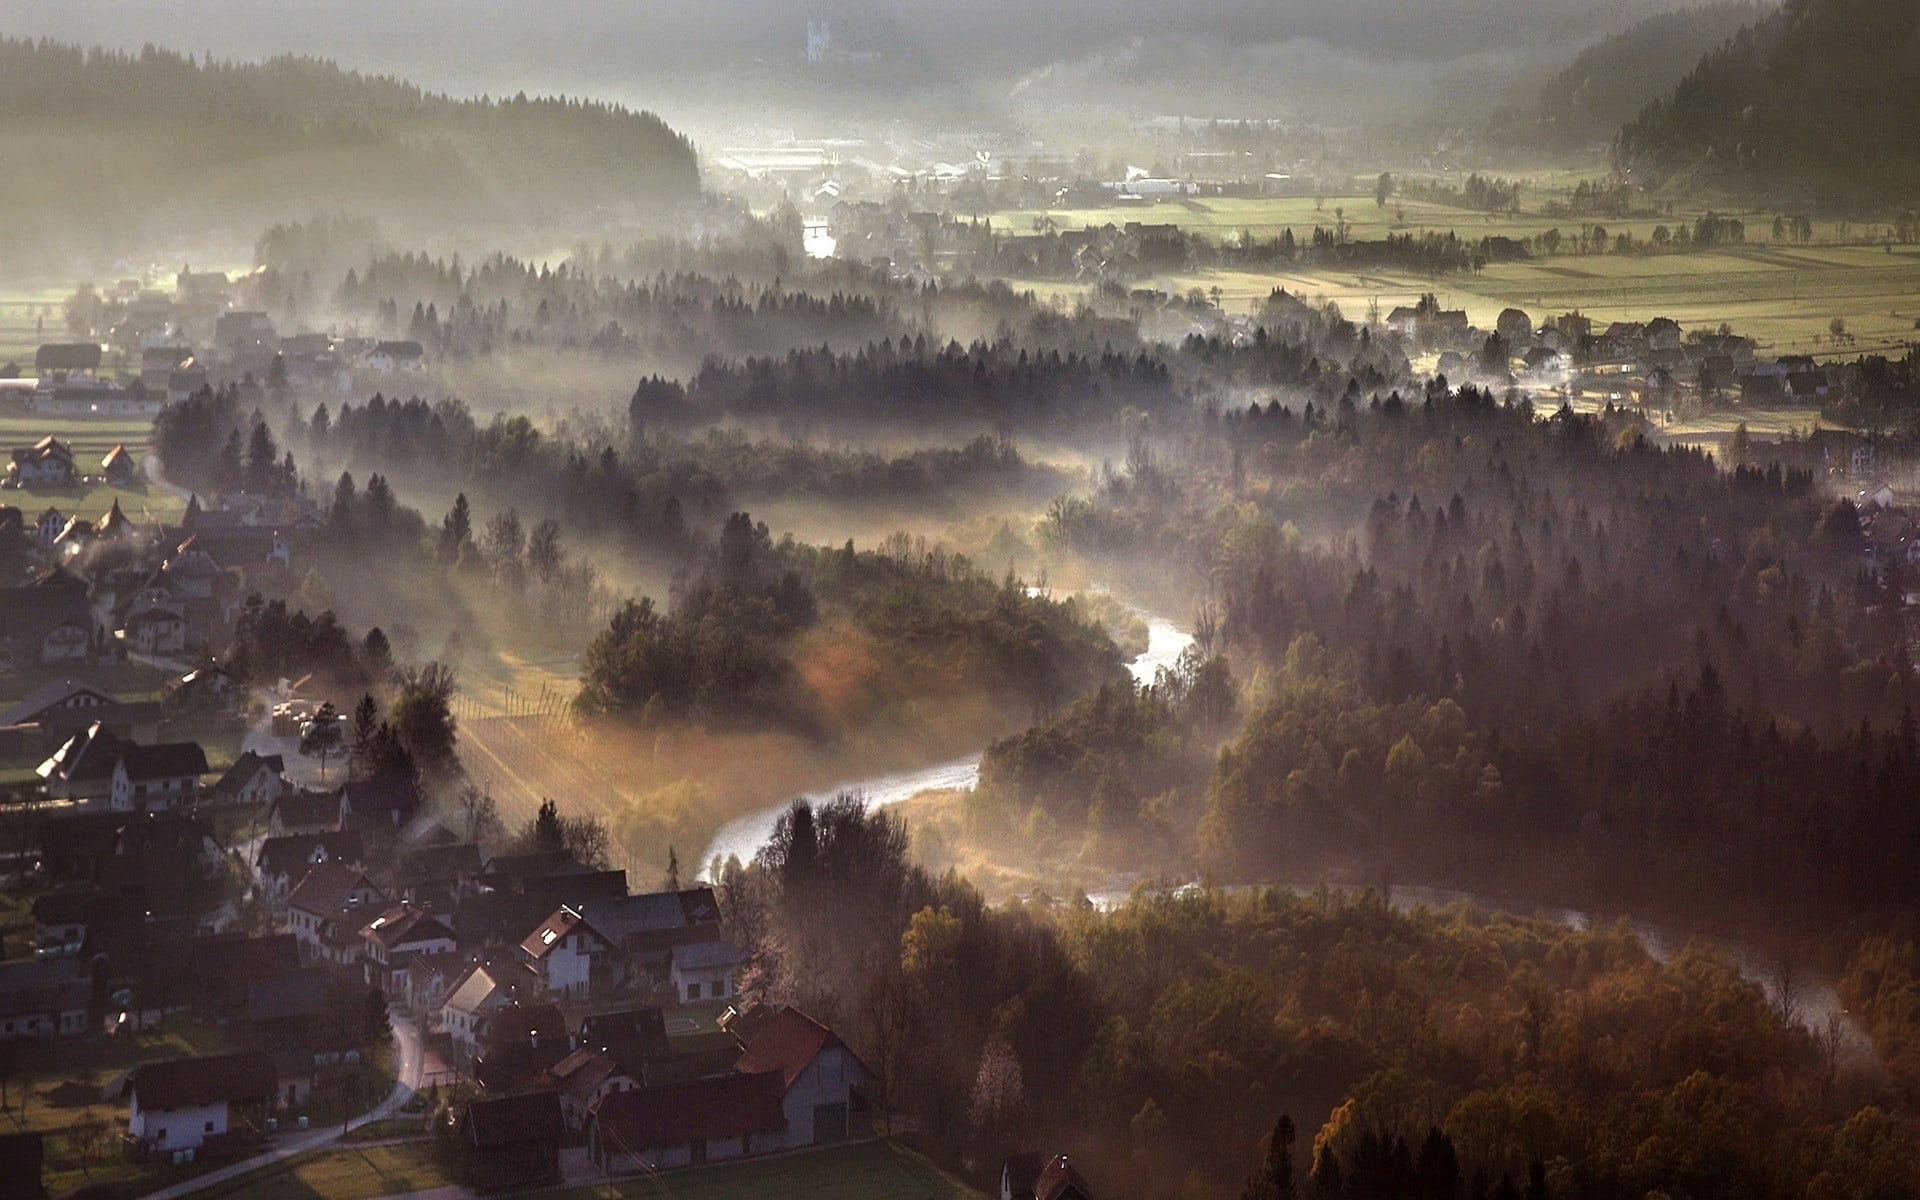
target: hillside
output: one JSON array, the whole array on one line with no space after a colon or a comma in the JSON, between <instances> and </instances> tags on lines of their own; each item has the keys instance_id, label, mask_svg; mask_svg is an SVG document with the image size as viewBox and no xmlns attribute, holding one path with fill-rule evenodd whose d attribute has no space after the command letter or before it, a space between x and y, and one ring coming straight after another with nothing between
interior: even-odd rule
<instances>
[{"instance_id":1,"label":"hillside","mask_svg":"<svg viewBox=\"0 0 1920 1200\"><path fill-rule=\"evenodd\" d=\"M128 54L45 42L0 39L0 160L10 164L0 182L0 265L10 270L55 270L72 263L98 264L137 250L203 247L208 229L230 229L246 240L271 221L329 210L375 218L397 229L524 231L611 210L641 214L695 197L699 175L690 143L654 116L604 104L553 98L455 100L390 77L360 75L317 59L284 57L257 63L221 62L154 49Z\"/></svg>"},{"instance_id":2,"label":"hillside","mask_svg":"<svg viewBox=\"0 0 1920 1200\"><path fill-rule=\"evenodd\" d=\"M1559 148L1603 144L1651 102L1669 93L1706 54L1769 10L1748 0L1724 0L1718 3L1652 16L1586 47L1529 96L1523 110L1506 114L1504 132L1526 144Z\"/></svg>"},{"instance_id":3,"label":"hillside","mask_svg":"<svg viewBox=\"0 0 1920 1200\"><path fill-rule=\"evenodd\" d=\"M1617 165L1641 171L1655 186L1685 177L1709 186L1738 188L1772 198L1830 205L1908 205L1920 190L1920 142L1911 136L1911 116L1920 104L1920 7L1908 0L1791 0L1781 10L1760 20L1702 59L1668 97L1653 104L1620 131L1614 150Z\"/></svg>"}]
</instances>

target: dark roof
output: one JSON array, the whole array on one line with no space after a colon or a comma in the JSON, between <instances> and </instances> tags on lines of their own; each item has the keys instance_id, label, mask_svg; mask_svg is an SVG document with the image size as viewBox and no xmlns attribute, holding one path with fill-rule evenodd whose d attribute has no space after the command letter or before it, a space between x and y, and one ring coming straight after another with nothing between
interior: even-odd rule
<instances>
[{"instance_id":1,"label":"dark roof","mask_svg":"<svg viewBox=\"0 0 1920 1200\"><path fill-rule=\"evenodd\" d=\"M513 854L495 855L488 860L485 869L486 875L520 879L542 877L559 872L585 869L568 851L563 849Z\"/></svg>"},{"instance_id":2,"label":"dark roof","mask_svg":"<svg viewBox=\"0 0 1920 1200\"><path fill-rule=\"evenodd\" d=\"M274 810L284 826L331 825L337 823L339 816L339 796L332 792L311 792L303 789L275 801Z\"/></svg>"},{"instance_id":3,"label":"dark roof","mask_svg":"<svg viewBox=\"0 0 1920 1200\"><path fill-rule=\"evenodd\" d=\"M134 1070L130 1085L143 1108L160 1110L183 1108L226 1101L271 1100L277 1089L277 1078L271 1058L261 1051L167 1061L142 1065Z\"/></svg>"},{"instance_id":4,"label":"dark roof","mask_svg":"<svg viewBox=\"0 0 1920 1200\"><path fill-rule=\"evenodd\" d=\"M478 1149L496 1148L561 1137L563 1125L558 1093L550 1090L502 1098L471 1102L464 1111L463 1124L468 1140Z\"/></svg>"},{"instance_id":5,"label":"dark roof","mask_svg":"<svg viewBox=\"0 0 1920 1200\"><path fill-rule=\"evenodd\" d=\"M246 989L247 1016L251 1021L260 1022L313 1018L325 1011L329 970L324 967L315 967L249 980Z\"/></svg>"},{"instance_id":6,"label":"dark roof","mask_svg":"<svg viewBox=\"0 0 1920 1200\"><path fill-rule=\"evenodd\" d=\"M37 351L35 361L37 372L85 370L98 370L102 361L102 347L96 343L42 344Z\"/></svg>"},{"instance_id":7,"label":"dark roof","mask_svg":"<svg viewBox=\"0 0 1920 1200\"><path fill-rule=\"evenodd\" d=\"M452 941L455 937L447 925L431 914L408 905L397 905L389 908L371 920L362 933L376 940L389 949L412 942L423 942L441 939Z\"/></svg>"},{"instance_id":8,"label":"dark roof","mask_svg":"<svg viewBox=\"0 0 1920 1200\"><path fill-rule=\"evenodd\" d=\"M773 1075L733 1074L672 1085L616 1093L603 1097L594 1108L595 1118L621 1144L639 1149L685 1145L699 1140L714 1141L784 1129L786 1124L780 1100L781 1084Z\"/></svg>"},{"instance_id":9,"label":"dark roof","mask_svg":"<svg viewBox=\"0 0 1920 1200\"><path fill-rule=\"evenodd\" d=\"M1034 1186L1042 1170L1042 1163L1038 1153L1023 1153L1009 1156L1004 1160L1002 1174L1003 1194L1014 1200L1031 1200L1034 1193Z\"/></svg>"},{"instance_id":10,"label":"dark roof","mask_svg":"<svg viewBox=\"0 0 1920 1200\"><path fill-rule=\"evenodd\" d=\"M321 862L359 863L364 855L361 835L354 830L313 834L295 834L269 838L262 843L255 861L263 876L283 876L301 880L316 862L316 851Z\"/></svg>"},{"instance_id":11,"label":"dark roof","mask_svg":"<svg viewBox=\"0 0 1920 1200\"><path fill-rule=\"evenodd\" d=\"M136 782L204 775L209 770L204 752L198 743L183 742L142 746L130 743L122 743L120 760L129 779Z\"/></svg>"},{"instance_id":12,"label":"dark roof","mask_svg":"<svg viewBox=\"0 0 1920 1200\"><path fill-rule=\"evenodd\" d=\"M844 1044L831 1030L790 1005L780 1010L747 1045L736 1064L736 1070L746 1073L776 1072L780 1077L782 1089L788 1087L823 1050Z\"/></svg>"},{"instance_id":13,"label":"dark roof","mask_svg":"<svg viewBox=\"0 0 1920 1200\"><path fill-rule=\"evenodd\" d=\"M87 728L69 739L41 766L40 775L49 781L74 782L110 778L122 741L107 728L103 722L96 721Z\"/></svg>"},{"instance_id":14,"label":"dark roof","mask_svg":"<svg viewBox=\"0 0 1920 1200\"><path fill-rule=\"evenodd\" d=\"M216 790L226 791L235 789L249 781L258 770L265 768L278 775L283 775L285 770L284 756L278 754L265 756L247 749L235 761L215 785Z\"/></svg>"},{"instance_id":15,"label":"dark roof","mask_svg":"<svg viewBox=\"0 0 1920 1200\"><path fill-rule=\"evenodd\" d=\"M92 617L84 590L74 591L57 586L36 584L32 586L0 589L0 636L14 643L14 652L17 658L29 658L24 652L26 646L38 642L55 629L72 626L90 634L93 628ZM30 660L37 661L39 650L35 647Z\"/></svg>"},{"instance_id":16,"label":"dark roof","mask_svg":"<svg viewBox=\"0 0 1920 1200\"><path fill-rule=\"evenodd\" d=\"M408 852L402 857L397 878L411 883L474 876L481 871L481 847L476 843L469 843L425 846Z\"/></svg>"},{"instance_id":17,"label":"dark roof","mask_svg":"<svg viewBox=\"0 0 1920 1200\"><path fill-rule=\"evenodd\" d=\"M1063 1154L1051 1160L1040 1173L1034 1185L1035 1200L1090 1200L1091 1193L1085 1181Z\"/></svg>"},{"instance_id":18,"label":"dark roof","mask_svg":"<svg viewBox=\"0 0 1920 1200\"><path fill-rule=\"evenodd\" d=\"M488 1041L497 1047L512 1042L550 1042L565 1045L568 1040L568 1028L564 1017L556 1005L549 1003L515 1004L495 1013L489 1022Z\"/></svg>"},{"instance_id":19,"label":"dark roof","mask_svg":"<svg viewBox=\"0 0 1920 1200\"><path fill-rule=\"evenodd\" d=\"M419 804L418 791L411 782L403 778L390 777L370 780L352 781L342 787L342 800L348 812L363 816L374 814L411 813Z\"/></svg>"},{"instance_id":20,"label":"dark roof","mask_svg":"<svg viewBox=\"0 0 1920 1200\"><path fill-rule=\"evenodd\" d=\"M308 912L331 916L347 908L352 892L364 884L370 887L371 882L360 869L336 862L329 862L314 866L288 896L288 905Z\"/></svg>"},{"instance_id":21,"label":"dark roof","mask_svg":"<svg viewBox=\"0 0 1920 1200\"><path fill-rule=\"evenodd\" d=\"M32 690L18 702L0 711L0 725L14 725L42 720L52 710L78 696L88 696L100 700L100 705L79 705L79 711L119 704L118 698L104 689L74 678L64 678L49 681Z\"/></svg>"},{"instance_id":22,"label":"dark roof","mask_svg":"<svg viewBox=\"0 0 1920 1200\"><path fill-rule=\"evenodd\" d=\"M662 1009L648 1006L591 1015L581 1019L577 1041L582 1047L606 1051L631 1068L638 1065L626 1060L637 1052L640 1058L664 1055L669 1047Z\"/></svg>"},{"instance_id":23,"label":"dark roof","mask_svg":"<svg viewBox=\"0 0 1920 1200\"><path fill-rule=\"evenodd\" d=\"M397 358L420 358L424 352L421 343L414 341L382 341L377 344L373 353L384 354Z\"/></svg>"},{"instance_id":24,"label":"dark roof","mask_svg":"<svg viewBox=\"0 0 1920 1200\"><path fill-rule=\"evenodd\" d=\"M95 890L53 892L42 895L35 900L32 907L32 918L36 923L44 925L82 924L86 919L89 906L99 896Z\"/></svg>"},{"instance_id":25,"label":"dark roof","mask_svg":"<svg viewBox=\"0 0 1920 1200\"><path fill-rule=\"evenodd\" d=\"M718 921L719 910L711 887L702 887L676 892L651 893L626 897L591 900L581 906L581 915L603 936L623 945L645 936Z\"/></svg>"},{"instance_id":26,"label":"dark roof","mask_svg":"<svg viewBox=\"0 0 1920 1200\"><path fill-rule=\"evenodd\" d=\"M206 843L213 839L211 830L197 819L178 813L149 813L124 817L116 833L114 853L121 857L164 855L195 857L202 852Z\"/></svg>"}]
</instances>

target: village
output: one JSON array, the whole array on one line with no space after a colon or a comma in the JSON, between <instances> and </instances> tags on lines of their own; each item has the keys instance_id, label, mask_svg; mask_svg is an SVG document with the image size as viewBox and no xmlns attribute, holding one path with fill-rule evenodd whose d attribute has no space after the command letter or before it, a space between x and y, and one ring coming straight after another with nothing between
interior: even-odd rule
<instances>
[{"instance_id":1,"label":"village","mask_svg":"<svg viewBox=\"0 0 1920 1200\"><path fill-rule=\"evenodd\" d=\"M43 1161L113 1159L157 1183L217 1164L250 1164L291 1139L310 1151L324 1127L397 1129L432 1142L460 1184L482 1192L614 1178L910 1134L883 1103L875 1075L828 1025L793 1007L770 1009L739 996L746 956L726 932L724 892L583 862L565 847L491 849L413 786L346 767L327 783L328 757L342 756L348 698L317 695L304 680L240 681L225 665L237 628L300 577L327 513L310 495L284 488L186 496L178 519L83 507L90 485L171 487L120 441L95 461L50 432L12 448L0 508L0 551L20 582L0 591L0 632L11 701L0 714L0 760L16 768L0 818L0 850L21 918L7 929L0 979L0 1048L14 1076L48 1083L20 1047L97 1042L105 1068L39 1088L43 1103L79 1109L52 1157L40 1129L0 1134L0 1159L39 1179ZM1859 505L1863 570L1920 564L1920 525L1899 506L1872 437L1817 427L1819 406L1852 369L1799 355L1767 356L1731 329L1687 331L1670 318L1599 325L1576 311L1543 320L1510 308L1487 330L1429 297L1367 318L1366 330L1410 365L1520 394L1539 406L1624 407L1656 426L1685 410L1806 405L1810 434L1728 446L1742 465L1795 471ZM11 423L145 420L205 389L262 380L301 396L353 395L398 373L425 387L432 380L422 344L299 332L283 338L225 276L181 271L172 297L126 285L107 343L46 343L28 374L10 365L0 390ZM1164 342L1319 335L1331 319L1324 306L1278 288L1253 312L1228 317L1216 301L1106 283L1099 290ZM1002 1196L1085 1197L1086 1183L1063 1159L1024 1154L1004 1166ZM1077 257L1125 253L1137 264L1180 244L1179 230L1134 224L1088 236ZM196 1052L152 1058L155 1043Z\"/></svg>"}]
</instances>

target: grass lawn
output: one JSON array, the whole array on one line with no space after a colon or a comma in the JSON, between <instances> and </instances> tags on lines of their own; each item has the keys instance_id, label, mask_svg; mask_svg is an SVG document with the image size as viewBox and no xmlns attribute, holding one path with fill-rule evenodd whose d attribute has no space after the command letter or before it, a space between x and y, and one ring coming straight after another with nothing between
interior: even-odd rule
<instances>
[{"instance_id":1,"label":"grass lawn","mask_svg":"<svg viewBox=\"0 0 1920 1200\"><path fill-rule=\"evenodd\" d=\"M457 1182L436 1160L431 1142L422 1141L382 1146L336 1146L306 1154L207 1188L198 1194L206 1200L219 1200L223 1197L244 1197L250 1200L360 1200L451 1185Z\"/></svg>"},{"instance_id":2,"label":"grass lawn","mask_svg":"<svg viewBox=\"0 0 1920 1200\"><path fill-rule=\"evenodd\" d=\"M894 1142L880 1141L767 1159L671 1171L658 1181L625 1178L609 1186L583 1187L558 1194L571 1200L585 1200L617 1194L624 1197L656 1196L668 1193L677 1200L755 1200L776 1195L784 1200L833 1197L837 1200L980 1200L981 1194L914 1152Z\"/></svg>"},{"instance_id":3,"label":"grass lawn","mask_svg":"<svg viewBox=\"0 0 1920 1200\"><path fill-rule=\"evenodd\" d=\"M80 516L97 523L117 500L126 516L136 521L159 521L171 524L178 523L185 510L185 501L170 492L137 479L124 487L96 482L67 487L37 487L0 489L0 503L18 507L29 522L49 507L57 508L65 517ZM76 447L76 458L83 457Z\"/></svg>"}]
</instances>

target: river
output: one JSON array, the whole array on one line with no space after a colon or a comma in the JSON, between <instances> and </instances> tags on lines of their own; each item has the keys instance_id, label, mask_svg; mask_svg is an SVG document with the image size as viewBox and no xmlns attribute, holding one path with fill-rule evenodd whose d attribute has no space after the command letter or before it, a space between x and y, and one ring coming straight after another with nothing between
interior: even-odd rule
<instances>
[{"instance_id":1,"label":"river","mask_svg":"<svg viewBox=\"0 0 1920 1200\"><path fill-rule=\"evenodd\" d=\"M804 797L818 805L845 791L860 791L872 807L887 807L929 790L971 790L977 785L982 751L918 769L842 782ZM1655 959L1664 961L1693 941L1729 959L1745 977L1774 997L1778 982L1780 957L1748 943L1713 937L1630 919L1627 925ZM1843 1062L1877 1064L1870 1039L1846 1010L1831 980L1804 973L1795 985L1798 1020L1818 1036L1832 1014L1840 1017ZM1417 907L1442 908L1463 904L1486 910L1531 912L1578 930L1592 927L1594 914L1558 906L1535 906L1530 909L1467 891L1434 886L1394 885L1392 906L1405 912ZM746 814L721 827L700 860L707 871L714 860L736 855L745 863L766 843L791 800ZM1128 663L1130 673L1141 683L1152 683L1161 667L1171 667L1194 639L1170 620L1144 613L1148 623L1147 649ZM1097 906L1112 907L1126 900L1125 891L1093 893L1090 898ZM1315 885L1289 884L1296 892L1309 893Z\"/></svg>"},{"instance_id":2,"label":"river","mask_svg":"<svg viewBox=\"0 0 1920 1200\"><path fill-rule=\"evenodd\" d=\"M804 796L817 805L844 791L860 791L870 807L886 807L930 790L971 790L977 785L983 750L952 760L882 776L845 781ZM736 855L745 863L770 839L778 817L791 804L790 800L745 814L719 829L701 860L703 870L710 870L712 861ZM1126 665L1130 673L1141 683L1152 683L1161 667L1172 667L1194 638L1165 618L1146 615L1148 627L1147 647Z\"/></svg>"}]
</instances>

